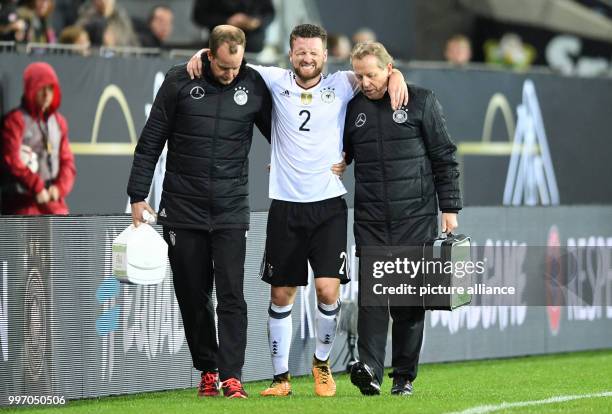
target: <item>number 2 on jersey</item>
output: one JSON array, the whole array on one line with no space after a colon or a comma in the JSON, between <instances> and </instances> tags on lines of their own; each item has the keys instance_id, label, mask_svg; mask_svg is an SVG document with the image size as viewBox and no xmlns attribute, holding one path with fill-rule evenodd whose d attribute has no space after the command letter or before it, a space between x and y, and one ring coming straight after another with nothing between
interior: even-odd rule
<instances>
[{"instance_id":1,"label":"number 2 on jersey","mask_svg":"<svg viewBox=\"0 0 612 414\"><path fill-rule=\"evenodd\" d=\"M306 117L304 121L299 128L299 131L310 131L310 129L306 127L306 124L309 122L311 113L307 110L302 110L298 113L301 118L304 114Z\"/></svg>"}]
</instances>

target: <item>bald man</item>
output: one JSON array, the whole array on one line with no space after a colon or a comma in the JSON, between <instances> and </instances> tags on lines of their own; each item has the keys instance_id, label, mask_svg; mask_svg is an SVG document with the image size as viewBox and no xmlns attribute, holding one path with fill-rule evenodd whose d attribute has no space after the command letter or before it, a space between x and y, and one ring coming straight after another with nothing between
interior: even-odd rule
<instances>
[{"instance_id":1,"label":"bald man","mask_svg":"<svg viewBox=\"0 0 612 414\"><path fill-rule=\"evenodd\" d=\"M240 381L246 347L247 311L243 290L246 239L250 216L248 193L248 156L251 144L254 124L270 140L271 97L261 76L244 63L245 36L241 29L223 24L212 30L208 54L204 59L204 77L193 79L189 77L185 64L176 66L169 71L157 95L152 109L137 146L128 186L134 226L142 223L144 211L155 214L146 201L156 163L167 140L168 151L162 197L157 216L168 246L174 286L194 367L202 373L197 396L208 397L219 395L220 385L226 398L248 398ZM213 280L216 286L218 330L218 345L212 296Z\"/></svg>"}]
</instances>

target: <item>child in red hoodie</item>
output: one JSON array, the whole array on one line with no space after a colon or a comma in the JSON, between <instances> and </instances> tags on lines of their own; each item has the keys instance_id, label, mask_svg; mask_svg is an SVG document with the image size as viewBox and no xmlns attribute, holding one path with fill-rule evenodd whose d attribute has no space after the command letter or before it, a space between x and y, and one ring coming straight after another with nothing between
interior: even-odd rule
<instances>
[{"instance_id":1,"label":"child in red hoodie","mask_svg":"<svg viewBox=\"0 0 612 414\"><path fill-rule=\"evenodd\" d=\"M2 214L32 215L49 214L69 214L65 198L71 191L76 174L74 159L69 146L67 121L58 111L61 101L61 91L57 76L53 68L45 62L36 62L27 66L24 72L24 90L21 106L10 111L5 117L2 129L1 150L1 159L3 179L2 192Z\"/></svg>"}]
</instances>

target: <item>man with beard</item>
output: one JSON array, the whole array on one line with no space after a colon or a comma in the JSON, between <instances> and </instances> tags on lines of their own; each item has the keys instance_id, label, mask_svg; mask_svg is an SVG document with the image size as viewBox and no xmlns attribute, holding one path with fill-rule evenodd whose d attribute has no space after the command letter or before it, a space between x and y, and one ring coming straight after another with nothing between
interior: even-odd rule
<instances>
[{"instance_id":1,"label":"man with beard","mask_svg":"<svg viewBox=\"0 0 612 414\"><path fill-rule=\"evenodd\" d=\"M260 73L272 95L272 146L269 195L272 200L268 215L266 247L262 267L262 279L271 285L271 299L268 324L269 340L274 372L273 383L260 394L266 396L286 396L292 394L288 367L290 346L293 335L291 313L298 286L308 285L308 261L313 269L318 304L315 317L316 343L312 372L315 380L315 393L320 396L334 396L336 387L329 365L329 357L334 341L340 310L339 285L349 281L346 271L346 249L347 205L342 197L346 192L339 176L330 171L330 164L343 163L342 140L347 103L358 93L359 84L353 72L341 71L322 76L323 66L327 59L327 34L323 28L309 23L295 26L291 34L289 58L294 71L273 67L251 66ZM392 103L396 108L408 100L406 84L400 72L396 71L391 75L389 91L393 97ZM188 69L193 77L201 73L200 51L189 62Z\"/></svg>"}]
</instances>

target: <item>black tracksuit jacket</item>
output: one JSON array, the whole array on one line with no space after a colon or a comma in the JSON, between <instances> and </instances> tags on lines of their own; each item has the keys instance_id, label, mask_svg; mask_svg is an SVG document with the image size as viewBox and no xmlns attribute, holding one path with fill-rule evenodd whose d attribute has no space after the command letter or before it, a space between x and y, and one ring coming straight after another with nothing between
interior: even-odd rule
<instances>
[{"instance_id":1,"label":"black tracksuit jacket","mask_svg":"<svg viewBox=\"0 0 612 414\"><path fill-rule=\"evenodd\" d=\"M409 85L410 100L407 106L398 111L392 110L388 93L381 100L370 100L361 92L350 102L347 110L344 135L344 149L348 163L355 160L354 234L358 252L361 246L398 246L430 240L438 234L438 207L444 212L458 212L462 207L459 183L458 165L455 157L456 147L449 136L440 105L432 91Z\"/></svg>"},{"instance_id":2,"label":"black tracksuit jacket","mask_svg":"<svg viewBox=\"0 0 612 414\"><path fill-rule=\"evenodd\" d=\"M230 229L248 229L250 216L248 193L248 157L255 123L268 140L270 136L271 110L271 100L269 92L261 76L243 62L238 75L230 85L222 85L212 77L208 60L204 58L204 77L191 80L184 64L173 67L168 73L158 93L136 148L127 191L132 203L143 200L147 197L155 166L167 140L168 149L163 190L158 216L158 223L172 227L205 230Z\"/></svg>"}]
</instances>

